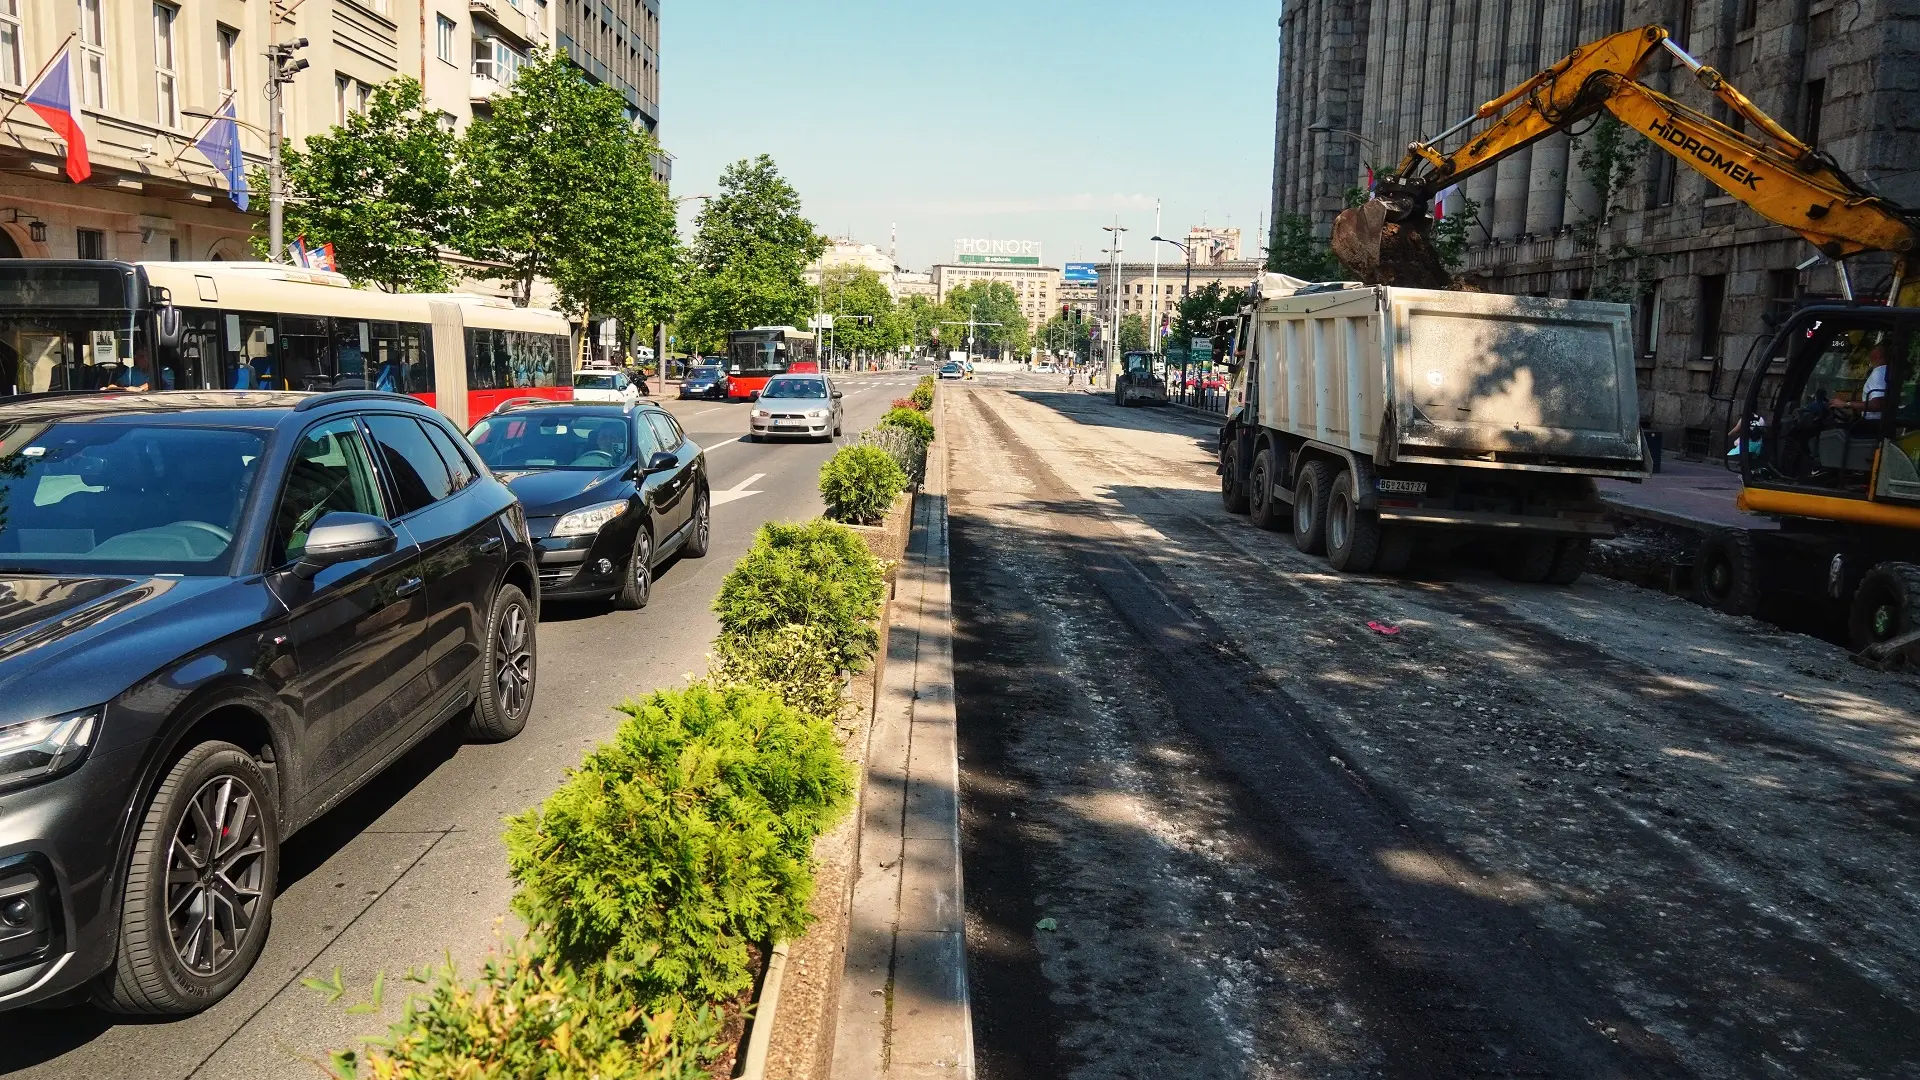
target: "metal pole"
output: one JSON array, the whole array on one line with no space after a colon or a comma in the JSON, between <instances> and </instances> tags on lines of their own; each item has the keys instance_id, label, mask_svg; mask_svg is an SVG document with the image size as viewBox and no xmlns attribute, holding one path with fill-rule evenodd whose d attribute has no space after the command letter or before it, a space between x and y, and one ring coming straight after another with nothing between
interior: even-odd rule
<instances>
[{"instance_id":1,"label":"metal pole","mask_svg":"<svg viewBox=\"0 0 1920 1080\"><path fill-rule=\"evenodd\" d=\"M1149 322L1148 326L1150 353L1157 356L1160 352L1159 317L1160 295L1158 291L1157 275L1158 269L1158 246L1152 247ZM1156 198L1156 206L1154 236L1160 235L1161 221L1161 202Z\"/></svg>"},{"instance_id":2,"label":"metal pole","mask_svg":"<svg viewBox=\"0 0 1920 1080\"><path fill-rule=\"evenodd\" d=\"M282 154L283 126L281 105L282 85L278 60L270 53L270 72L267 90L269 114L268 150L269 222L269 260L275 263L283 262L283 230L284 202Z\"/></svg>"}]
</instances>

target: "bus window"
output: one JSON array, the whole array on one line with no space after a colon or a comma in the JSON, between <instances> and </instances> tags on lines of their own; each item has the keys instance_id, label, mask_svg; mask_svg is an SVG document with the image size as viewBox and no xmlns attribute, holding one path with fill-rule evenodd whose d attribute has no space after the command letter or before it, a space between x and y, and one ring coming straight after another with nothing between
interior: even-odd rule
<instances>
[{"instance_id":1,"label":"bus window","mask_svg":"<svg viewBox=\"0 0 1920 1080\"><path fill-rule=\"evenodd\" d=\"M242 390L261 389L287 389L286 381L281 376L274 346L276 339L275 320L271 314L249 313L223 313L225 354L229 359L226 369L231 375L230 388Z\"/></svg>"},{"instance_id":2,"label":"bus window","mask_svg":"<svg viewBox=\"0 0 1920 1080\"><path fill-rule=\"evenodd\" d=\"M399 365L404 374L403 393L418 394L434 393L435 387L432 352L432 338L431 327L425 324L401 323L399 327L398 348Z\"/></svg>"},{"instance_id":3,"label":"bus window","mask_svg":"<svg viewBox=\"0 0 1920 1080\"><path fill-rule=\"evenodd\" d=\"M326 388L344 390L371 389L372 373L369 369L373 362L376 344L373 338L371 321L347 318L330 319L333 356L333 377Z\"/></svg>"},{"instance_id":4,"label":"bus window","mask_svg":"<svg viewBox=\"0 0 1920 1080\"><path fill-rule=\"evenodd\" d=\"M222 369L221 316L216 310L179 309L181 331L178 345L161 349L157 367L163 388L190 389L217 389L231 384Z\"/></svg>"},{"instance_id":5,"label":"bus window","mask_svg":"<svg viewBox=\"0 0 1920 1080\"><path fill-rule=\"evenodd\" d=\"M552 387L560 384L557 359L552 348L552 338L548 335L525 332L508 331L504 334L512 361L513 383L514 387Z\"/></svg>"},{"instance_id":6,"label":"bus window","mask_svg":"<svg viewBox=\"0 0 1920 1080\"><path fill-rule=\"evenodd\" d=\"M279 335L280 374L285 389L315 391L330 390L333 379L334 369L328 322L325 318L293 315L280 315Z\"/></svg>"},{"instance_id":7,"label":"bus window","mask_svg":"<svg viewBox=\"0 0 1920 1080\"><path fill-rule=\"evenodd\" d=\"M504 389L511 388L512 384L499 331L470 327L465 330L467 353L468 391Z\"/></svg>"}]
</instances>

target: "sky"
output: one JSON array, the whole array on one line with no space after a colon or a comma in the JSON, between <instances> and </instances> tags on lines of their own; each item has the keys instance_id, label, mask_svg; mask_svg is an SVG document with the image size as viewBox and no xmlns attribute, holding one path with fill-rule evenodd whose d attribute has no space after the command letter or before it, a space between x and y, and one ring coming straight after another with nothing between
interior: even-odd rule
<instances>
[{"instance_id":1,"label":"sky","mask_svg":"<svg viewBox=\"0 0 1920 1080\"><path fill-rule=\"evenodd\" d=\"M1189 225L1240 226L1244 257L1253 257L1271 193L1280 0L858 0L661 1L661 142L673 156L673 195L712 194L727 163L766 152L794 186L818 232L888 247L889 227L898 225L898 262L916 271L952 258L956 237L1041 241L1045 264L1105 260L1106 226L1120 219L1127 261L1146 261L1155 246L1165 263L1182 258L1175 248L1150 244L1159 199L1162 234L1180 240ZM681 203L688 236L700 202Z\"/></svg>"}]
</instances>

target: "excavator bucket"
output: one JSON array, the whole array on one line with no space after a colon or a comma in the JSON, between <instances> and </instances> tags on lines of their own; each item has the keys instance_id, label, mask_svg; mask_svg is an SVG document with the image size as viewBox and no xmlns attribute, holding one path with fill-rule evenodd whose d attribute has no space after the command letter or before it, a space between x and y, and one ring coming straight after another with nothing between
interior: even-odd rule
<instances>
[{"instance_id":1,"label":"excavator bucket","mask_svg":"<svg viewBox=\"0 0 1920 1080\"><path fill-rule=\"evenodd\" d=\"M1386 202L1374 198L1358 207L1340 212L1333 224L1331 246L1336 256L1356 278L1368 284L1437 289L1454 287L1452 275L1447 272L1431 242L1431 219L1422 214L1391 222Z\"/></svg>"}]
</instances>

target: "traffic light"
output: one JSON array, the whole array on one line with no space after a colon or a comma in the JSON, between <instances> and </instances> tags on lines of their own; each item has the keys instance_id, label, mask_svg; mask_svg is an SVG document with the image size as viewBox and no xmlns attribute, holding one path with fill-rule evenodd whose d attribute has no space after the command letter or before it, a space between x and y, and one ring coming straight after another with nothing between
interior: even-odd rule
<instances>
[{"instance_id":1,"label":"traffic light","mask_svg":"<svg viewBox=\"0 0 1920 1080\"><path fill-rule=\"evenodd\" d=\"M1068 318L1071 309L1071 305L1063 302L1062 307L1061 316L1063 320Z\"/></svg>"}]
</instances>

